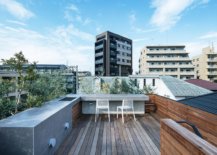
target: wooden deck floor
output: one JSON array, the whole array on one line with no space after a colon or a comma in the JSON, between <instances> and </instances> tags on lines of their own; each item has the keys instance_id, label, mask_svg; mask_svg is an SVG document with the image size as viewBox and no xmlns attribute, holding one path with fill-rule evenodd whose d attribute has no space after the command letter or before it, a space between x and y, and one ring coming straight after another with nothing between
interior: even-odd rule
<instances>
[{"instance_id":1,"label":"wooden deck floor","mask_svg":"<svg viewBox=\"0 0 217 155\"><path fill-rule=\"evenodd\" d=\"M148 114L143 117L136 117L138 121L134 121L132 117L127 117L124 125L121 121L121 118L117 119L115 117L111 117L111 122L108 122L107 118L103 116L99 117L98 121L95 124L94 120L94 116L82 116L77 125L70 134L64 142L56 153L58 155L86 155L84 154L91 155L101 155L121 154L125 155L142 154L142 155L147 154L153 155L156 154L160 154L159 150L160 148L160 124L155 118Z\"/></svg>"}]
</instances>

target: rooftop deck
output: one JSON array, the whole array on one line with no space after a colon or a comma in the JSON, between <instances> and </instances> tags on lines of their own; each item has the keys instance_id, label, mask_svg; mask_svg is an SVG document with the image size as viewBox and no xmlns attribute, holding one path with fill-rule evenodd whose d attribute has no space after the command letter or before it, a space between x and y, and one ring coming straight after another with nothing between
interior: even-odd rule
<instances>
[{"instance_id":1,"label":"rooftop deck","mask_svg":"<svg viewBox=\"0 0 217 155\"><path fill-rule=\"evenodd\" d=\"M148 114L144 115L146 116L140 117L136 117L138 121L134 121L132 117L125 117L125 124L122 123L121 118L117 119L114 114L111 118L111 122L109 122L106 116L101 115L96 123L95 123L94 119L94 115L82 115L82 116L77 123L76 126L69 135L56 153L58 155L63 155L68 154L72 155L81 154L79 155L88 154L122 154L127 155L127 154L131 155L136 154L149 154L153 155L156 154L160 154L160 126L159 121L152 116Z\"/></svg>"}]
</instances>

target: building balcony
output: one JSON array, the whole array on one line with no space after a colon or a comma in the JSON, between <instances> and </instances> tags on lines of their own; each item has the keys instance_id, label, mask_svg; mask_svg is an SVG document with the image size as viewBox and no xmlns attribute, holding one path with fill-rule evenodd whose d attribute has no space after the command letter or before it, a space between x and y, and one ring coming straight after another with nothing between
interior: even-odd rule
<instances>
[{"instance_id":1,"label":"building balcony","mask_svg":"<svg viewBox=\"0 0 217 155\"><path fill-rule=\"evenodd\" d=\"M208 75L216 75L217 77L217 71L213 72L208 72Z\"/></svg>"},{"instance_id":2,"label":"building balcony","mask_svg":"<svg viewBox=\"0 0 217 155\"><path fill-rule=\"evenodd\" d=\"M208 58L207 61L210 62L217 62L217 58Z\"/></svg>"},{"instance_id":3,"label":"building balcony","mask_svg":"<svg viewBox=\"0 0 217 155\"><path fill-rule=\"evenodd\" d=\"M146 49L146 53L149 54L187 54L190 53L182 50L149 50L147 51Z\"/></svg>"},{"instance_id":4,"label":"building balcony","mask_svg":"<svg viewBox=\"0 0 217 155\"><path fill-rule=\"evenodd\" d=\"M192 71L181 71L180 73L179 71L180 75L195 75L196 73Z\"/></svg>"},{"instance_id":5,"label":"building balcony","mask_svg":"<svg viewBox=\"0 0 217 155\"><path fill-rule=\"evenodd\" d=\"M96 59L95 64L102 64L103 63L103 59L99 59L101 60L97 60Z\"/></svg>"},{"instance_id":6,"label":"building balcony","mask_svg":"<svg viewBox=\"0 0 217 155\"><path fill-rule=\"evenodd\" d=\"M147 61L190 61L189 57L147 57Z\"/></svg>"},{"instance_id":7,"label":"building balcony","mask_svg":"<svg viewBox=\"0 0 217 155\"><path fill-rule=\"evenodd\" d=\"M208 65L207 68L213 69L217 69L217 65Z\"/></svg>"},{"instance_id":8,"label":"building balcony","mask_svg":"<svg viewBox=\"0 0 217 155\"><path fill-rule=\"evenodd\" d=\"M103 48L103 44L97 46L95 46L95 50L102 49Z\"/></svg>"},{"instance_id":9,"label":"building balcony","mask_svg":"<svg viewBox=\"0 0 217 155\"><path fill-rule=\"evenodd\" d=\"M101 53L95 53L95 57L103 56L103 52L99 52Z\"/></svg>"}]
</instances>

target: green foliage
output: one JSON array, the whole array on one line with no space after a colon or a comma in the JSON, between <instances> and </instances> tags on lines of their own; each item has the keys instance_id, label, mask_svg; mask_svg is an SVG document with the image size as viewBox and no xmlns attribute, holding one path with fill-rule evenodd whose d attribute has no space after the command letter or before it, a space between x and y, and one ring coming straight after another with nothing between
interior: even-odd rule
<instances>
[{"instance_id":1,"label":"green foliage","mask_svg":"<svg viewBox=\"0 0 217 155\"><path fill-rule=\"evenodd\" d=\"M86 78L82 78L80 81L79 89L80 93L91 94L95 93L94 92L93 84L94 85L93 83L93 79Z\"/></svg>"},{"instance_id":2,"label":"green foliage","mask_svg":"<svg viewBox=\"0 0 217 155\"><path fill-rule=\"evenodd\" d=\"M101 88L101 92L105 94L109 94L110 92L110 85L109 84L104 82L103 84L102 82Z\"/></svg>"},{"instance_id":3,"label":"green foliage","mask_svg":"<svg viewBox=\"0 0 217 155\"><path fill-rule=\"evenodd\" d=\"M11 115L12 115L15 107L15 102L12 100L8 98L0 98L0 119L2 119Z\"/></svg>"},{"instance_id":4,"label":"green foliage","mask_svg":"<svg viewBox=\"0 0 217 155\"><path fill-rule=\"evenodd\" d=\"M52 99L59 97L65 94L66 93L65 82L63 77L59 74L40 74L42 75L38 75L38 77L28 85L28 95L27 100L26 102L28 107L40 106L45 102Z\"/></svg>"},{"instance_id":5,"label":"green foliage","mask_svg":"<svg viewBox=\"0 0 217 155\"><path fill-rule=\"evenodd\" d=\"M29 63L28 61L23 54L22 51L18 53L15 53L14 57L9 58L11 59L5 60L7 59L2 59L3 65L7 65L9 66L11 71L15 71L15 73L16 73L18 77L16 79L15 83L16 83L15 87L16 93L17 94L16 97L16 104L14 112L17 113L18 111L18 107L20 103L22 91L24 90L25 86L26 77L30 76L27 71L27 75L24 75L23 71L23 67L24 65Z\"/></svg>"},{"instance_id":6,"label":"green foliage","mask_svg":"<svg viewBox=\"0 0 217 155\"><path fill-rule=\"evenodd\" d=\"M145 86L144 87L144 93L147 94L154 94L155 88L154 88L149 85Z\"/></svg>"},{"instance_id":7,"label":"green foliage","mask_svg":"<svg viewBox=\"0 0 217 155\"><path fill-rule=\"evenodd\" d=\"M121 83L119 78L115 78L114 83L113 81L112 85L110 89L110 93L113 94L120 94L121 92Z\"/></svg>"},{"instance_id":8,"label":"green foliage","mask_svg":"<svg viewBox=\"0 0 217 155\"><path fill-rule=\"evenodd\" d=\"M129 90L130 88L127 82L125 82L127 81L123 79L121 82L121 93L125 94L129 93Z\"/></svg>"},{"instance_id":9,"label":"green foliage","mask_svg":"<svg viewBox=\"0 0 217 155\"><path fill-rule=\"evenodd\" d=\"M35 67L36 63L28 64L30 66L24 72L23 66L30 62L24 57L22 52L17 53L11 58L7 60L2 59L3 64L10 66L10 71L14 71L17 75L18 78L13 78L10 80L1 80L0 83L0 119L9 116L13 114L31 107L36 107L41 106L44 102L66 94L65 80L60 73L50 74L36 74ZM10 93L14 93L17 92L16 99L9 96ZM26 96L21 98L21 93L24 91L28 93Z\"/></svg>"},{"instance_id":10,"label":"green foliage","mask_svg":"<svg viewBox=\"0 0 217 155\"><path fill-rule=\"evenodd\" d=\"M128 93L133 94L143 94L143 90L140 90L137 84L137 81L132 79L130 79L129 82L128 86L129 84L129 88Z\"/></svg>"}]
</instances>

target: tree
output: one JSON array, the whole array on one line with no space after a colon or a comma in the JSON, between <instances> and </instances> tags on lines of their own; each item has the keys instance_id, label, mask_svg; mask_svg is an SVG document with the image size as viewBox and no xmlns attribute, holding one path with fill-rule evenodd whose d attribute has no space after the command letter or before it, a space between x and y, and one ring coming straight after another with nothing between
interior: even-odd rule
<instances>
[{"instance_id":1,"label":"tree","mask_svg":"<svg viewBox=\"0 0 217 155\"><path fill-rule=\"evenodd\" d=\"M28 108L32 107L36 107L40 106L45 102L52 99L56 98L60 96L65 95L66 91L65 81L61 74L59 73L56 73L52 74L41 74L37 76L37 78L28 85L28 96L26 102Z\"/></svg>"},{"instance_id":2,"label":"tree","mask_svg":"<svg viewBox=\"0 0 217 155\"><path fill-rule=\"evenodd\" d=\"M115 80L114 80L110 89L110 93L113 94L120 94L121 92L121 86L120 79L119 78L115 78Z\"/></svg>"},{"instance_id":3,"label":"tree","mask_svg":"<svg viewBox=\"0 0 217 155\"><path fill-rule=\"evenodd\" d=\"M0 119L4 118L11 115L13 110L14 110L15 103L10 99L9 94L10 93L13 91L14 91L14 82L9 80L0 80Z\"/></svg>"},{"instance_id":4,"label":"tree","mask_svg":"<svg viewBox=\"0 0 217 155\"><path fill-rule=\"evenodd\" d=\"M145 94L154 94L155 88L154 88L149 85L143 87L145 88L143 89Z\"/></svg>"},{"instance_id":5,"label":"tree","mask_svg":"<svg viewBox=\"0 0 217 155\"><path fill-rule=\"evenodd\" d=\"M129 93L134 94L143 94L143 90L140 90L138 85L137 84L137 80L135 79L136 80L130 79L129 82Z\"/></svg>"},{"instance_id":6,"label":"tree","mask_svg":"<svg viewBox=\"0 0 217 155\"><path fill-rule=\"evenodd\" d=\"M3 65L7 65L9 66L11 71L13 71L17 74L15 83L16 99L15 111L13 112L17 113L18 111L18 105L20 104L21 94L23 91L25 87L25 76L23 72L23 67L24 65L29 63L28 61L23 54L21 50L19 53L15 53L14 57L9 58L11 59L5 60L7 59L2 59ZM28 72L27 73L28 75Z\"/></svg>"},{"instance_id":7,"label":"tree","mask_svg":"<svg viewBox=\"0 0 217 155\"><path fill-rule=\"evenodd\" d=\"M125 79L122 79L121 84L121 93L122 93L126 94L129 93L129 86Z\"/></svg>"}]
</instances>

